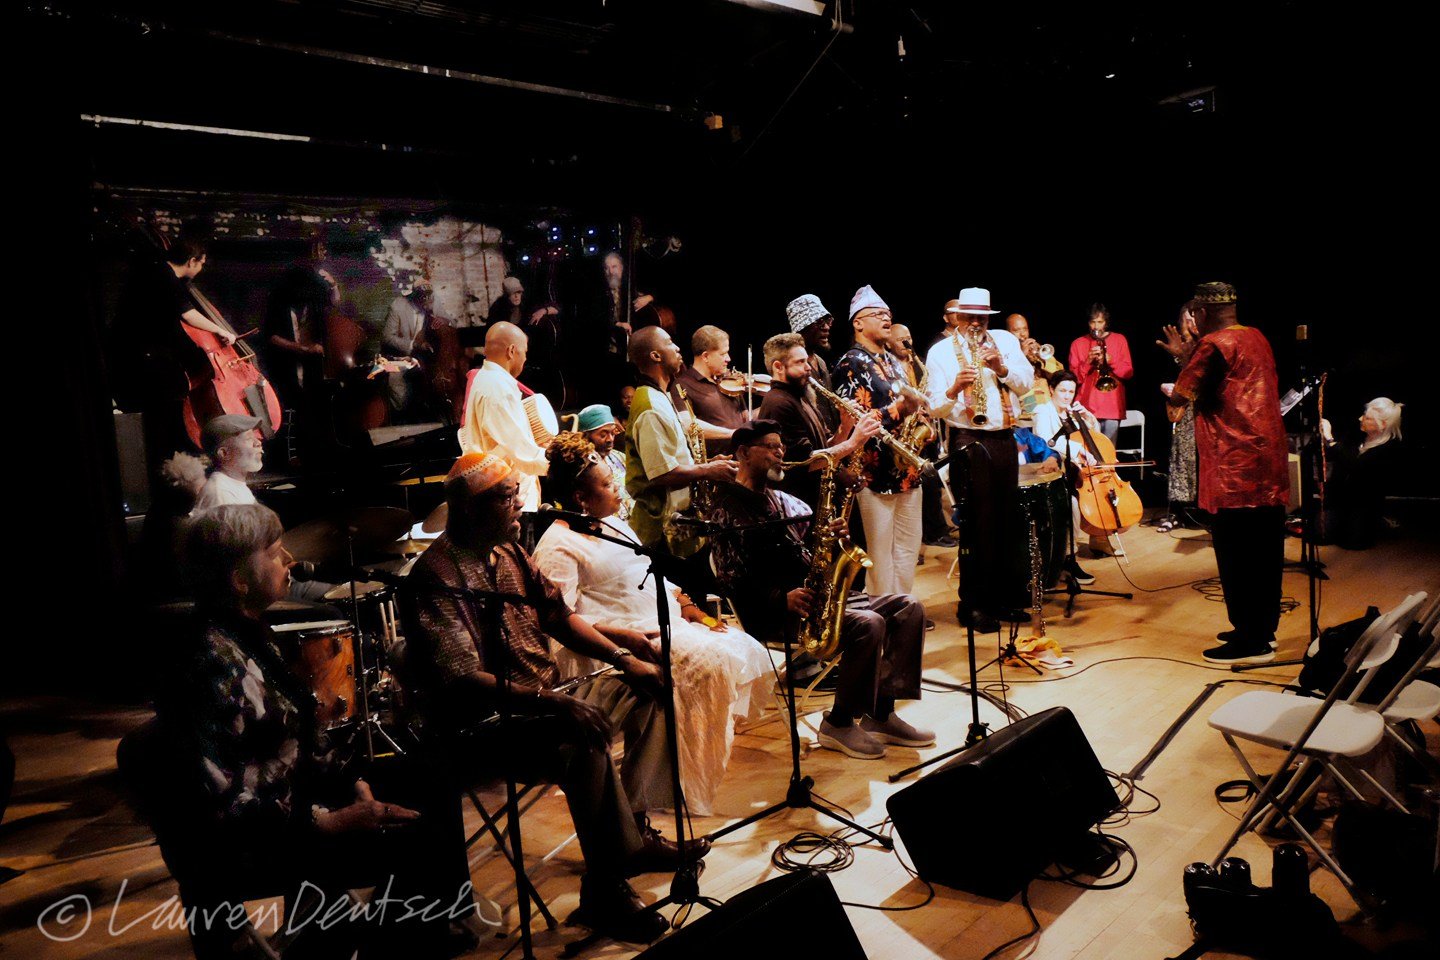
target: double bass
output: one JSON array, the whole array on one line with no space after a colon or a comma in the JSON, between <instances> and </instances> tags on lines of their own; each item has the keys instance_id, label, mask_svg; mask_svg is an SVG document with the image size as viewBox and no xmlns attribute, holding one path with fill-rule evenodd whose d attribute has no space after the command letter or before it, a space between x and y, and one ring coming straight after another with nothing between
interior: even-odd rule
<instances>
[{"instance_id":1,"label":"double bass","mask_svg":"<svg viewBox=\"0 0 1440 960\"><path fill-rule=\"evenodd\" d=\"M188 292L202 312L216 325L237 337L230 346L213 333L182 323L182 330L204 352L209 363L211 375L208 380L193 384L183 403L183 415L185 430L191 442L200 448L203 423L223 413L259 417L262 434L268 439L280 429L283 414L279 399L270 383L260 371L256 354L234 330L215 306L193 283L188 283Z\"/></svg>"},{"instance_id":2,"label":"double bass","mask_svg":"<svg viewBox=\"0 0 1440 960\"><path fill-rule=\"evenodd\" d=\"M1070 442L1084 447L1095 459L1096 463L1086 466L1078 466L1074 480L1081 517L1081 529L1091 536L1100 537L1126 532L1143 518L1143 503L1131 485L1119 477L1116 449L1109 438L1090 429L1083 418L1072 409L1071 421L1077 429L1067 437Z\"/></svg>"}]
</instances>

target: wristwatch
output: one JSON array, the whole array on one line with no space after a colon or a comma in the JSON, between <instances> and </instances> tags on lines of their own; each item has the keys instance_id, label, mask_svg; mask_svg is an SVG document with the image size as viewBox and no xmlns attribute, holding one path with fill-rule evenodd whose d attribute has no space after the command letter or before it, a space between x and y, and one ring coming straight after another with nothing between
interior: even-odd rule
<instances>
[{"instance_id":1,"label":"wristwatch","mask_svg":"<svg viewBox=\"0 0 1440 960\"><path fill-rule=\"evenodd\" d=\"M618 647L610 656L610 661L612 665L618 665L622 659L633 656L633 651L622 647Z\"/></svg>"}]
</instances>

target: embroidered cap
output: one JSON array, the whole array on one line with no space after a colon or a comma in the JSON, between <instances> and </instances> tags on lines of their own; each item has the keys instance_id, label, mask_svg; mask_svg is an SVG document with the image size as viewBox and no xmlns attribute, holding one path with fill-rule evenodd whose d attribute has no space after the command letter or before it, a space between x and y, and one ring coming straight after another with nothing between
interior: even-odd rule
<instances>
[{"instance_id":1,"label":"embroidered cap","mask_svg":"<svg viewBox=\"0 0 1440 960\"><path fill-rule=\"evenodd\" d=\"M852 298L849 313L849 319L852 320L863 309L873 308L889 310L888 304L876 293L870 285L866 285L859 288Z\"/></svg>"},{"instance_id":2,"label":"embroidered cap","mask_svg":"<svg viewBox=\"0 0 1440 960\"><path fill-rule=\"evenodd\" d=\"M1197 285L1194 296L1195 301L1202 304L1232 304L1238 301L1237 292L1233 285L1223 282L1207 282Z\"/></svg>"},{"instance_id":3,"label":"embroidered cap","mask_svg":"<svg viewBox=\"0 0 1440 960\"><path fill-rule=\"evenodd\" d=\"M494 487L504 480L512 471L511 464L496 454L466 453L457 460L447 475L446 485L465 480L476 493L481 493Z\"/></svg>"}]
</instances>

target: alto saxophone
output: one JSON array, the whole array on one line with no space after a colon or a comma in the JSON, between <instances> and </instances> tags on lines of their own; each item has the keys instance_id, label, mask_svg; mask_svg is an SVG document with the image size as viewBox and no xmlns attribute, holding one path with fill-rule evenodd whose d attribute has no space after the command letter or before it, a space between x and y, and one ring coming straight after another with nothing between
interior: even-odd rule
<instances>
[{"instance_id":1,"label":"alto saxophone","mask_svg":"<svg viewBox=\"0 0 1440 960\"><path fill-rule=\"evenodd\" d=\"M897 440L910 450L921 451L936 437L935 428L929 415L922 409L907 416L898 429L896 435ZM917 397L928 405L929 370L927 366L917 387L911 387L904 380L896 380L895 391ZM902 470L908 465L901 456L895 454L896 467Z\"/></svg>"},{"instance_id":2,"label":"alto saxophone","mask_svg":"<svg viewBox=\"0 0 1440 960\"><path fill-rule=\"evenodd\" d=\"M690 417L685 429L687 445L697 466L707 463L706 442L690 401L683 387L677 384L676 389ZM713 504L712 490L708 481L694 481L690 486L690 502L693 512L702 519L709 515Z\"/></svg>"},{"instance_id":3,"label":"alto saxophone","mask_svg":"<svg viewBox=\"0 0 1440 960\"><path fill-rule=\"evenodd\" d=\"M873 567L873 562L864 551L850 542L846 528L853 503L852 493L847 489L840 491L838 503L836 499L837 463L833 455L822 452L815 455L825 460L818 499L811 524L813 533L812 562L804 584L812 593L811 613L801 621L796 644L810 655L821 661L833 659L839 648L842 617L853 581L860 571ZM846 521L838 533L831 529L835 518Z\"/></svg>"}]
</instances>

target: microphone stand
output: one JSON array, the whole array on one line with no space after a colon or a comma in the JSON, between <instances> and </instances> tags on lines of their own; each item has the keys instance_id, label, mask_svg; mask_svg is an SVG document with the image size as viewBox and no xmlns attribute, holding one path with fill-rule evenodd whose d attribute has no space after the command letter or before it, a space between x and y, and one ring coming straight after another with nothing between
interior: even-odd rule
<instances>
[{"instance_id":1,"label":"microphone stand","mask_svg":"<svg viewBox=\"0 0 1440 960\"><path fill-rule=\"evenodd\" d=\"M1065 573L1065 587L1046 590L1046 595L1064 594L1066 597L1065 618L1070 619L1073 614L1076 598L1083 594L1133 600L1133 593L1082 588L1071 574ZM1069 559L1077 555L1076 533L1072 510L1067 520L1069 552ZM1066 441L1061 450L1064 472L1068 480L1072 475L1072 462L1070 456L1070 444ZM1048 441L1051 445L1065 433L1067 421L1078 430L1078 426L1067 412L1058 431Z\"/></svg>"},{"instance_id":2,"label":"microphone stand","mask_svg":"<svg viewBox=\"0 0 1440 960\"><path fill-rule=\"evenodd\" d=\"M712 841L766 818L789 809L811 809L871 839L887 850L894 849L892 840L847 818L838 811L815 797L813 793L814 778L803 774L801 766L796 695L791 679L793 662L793 639L788 629L782 632L784 641L786 698L790 737L791 773L785 798L758 812L710 833L706 838ZM736 526L704 525L712 536L733 536L749 530L782 527L812 519L811 514Z\"/></svg>"},{"instance_id":3,"label":"microphone stand","mask_svg":"<svg viewBox=\"0 0 1440 960\"><path fill-rule=\"evenodd\" d=\"M889 775L888 782L894 783L920 770L947 759L983 741L990 732L987 724L980 720L978 670L972 614L966 617L966 628L969 676L968 692L971 703L971 720L963 744ZM959 558L968 558L970 549L966 542L966 506L971 500L970 459L962 454L972 447L976 447L989 458L989 451L976 440L961 444L955 443L952 435L951 449L947 457L951 465L951 489L955 502L958 554ZM968 563L962 563L960 572L963 583Z\"/></svg>"},{"instance_id":4,"label":"microphone stand","mask_svg":"<svg viewBox=\"0 0 1440 960\"><path fill-rule=\"evenodd\" d=\"M585 519L585 525L575 524L576 532L624 547L650 561L647 576L654 579L658 625L661 644L661 666L665 691L662 705L666 726L667 751L670 759L676 836L680 863L673 876L670 893L645 909L658 912L666 906L699 904L713 911L722 904L719 900L701 895L699 885L700 862L690 860L690 849L685 841L686 807L680 775L677 727L675 721L675 698L672 665L672 630L666 582L666 570L683 572L683 561L659 547L649 548L635 541L604 532L607 528L602 520L586 515L578 515L564 511L553 511L561 519ZM573 955L573 945L566 955Z\"/></svg>"}]
</instances>

